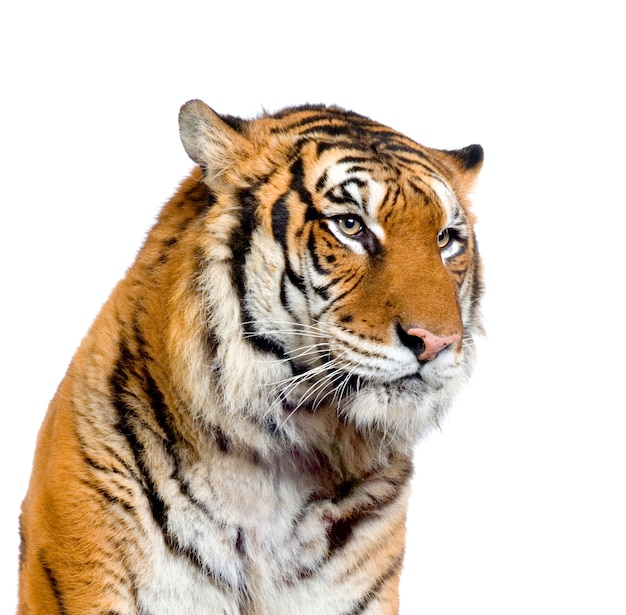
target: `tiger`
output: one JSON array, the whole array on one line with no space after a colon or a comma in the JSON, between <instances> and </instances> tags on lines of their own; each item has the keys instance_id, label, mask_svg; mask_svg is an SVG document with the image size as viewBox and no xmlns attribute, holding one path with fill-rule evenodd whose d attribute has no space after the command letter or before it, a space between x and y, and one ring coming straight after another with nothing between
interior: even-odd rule
<instances>
[{"instance_id":1,"label":"tiger","mask_svg":"<svg viewBox=\"0 0 626 615\"><path fill-rule=\"evenodd\" d=\"M484 283L469 196L484 159L479 144L456 150L426 148L385 125L338 106L305 104L247 119L220 113L194 99L181 107L179 121L181 142L194 166L157 218L130 268L114 289L75 354L51 402L38 435L30 483L21 509L18 615L389 615L398 613L414 446L439 422L476 363L475 339L483 334L480 304Z\"/></svg>"}]
</instances>

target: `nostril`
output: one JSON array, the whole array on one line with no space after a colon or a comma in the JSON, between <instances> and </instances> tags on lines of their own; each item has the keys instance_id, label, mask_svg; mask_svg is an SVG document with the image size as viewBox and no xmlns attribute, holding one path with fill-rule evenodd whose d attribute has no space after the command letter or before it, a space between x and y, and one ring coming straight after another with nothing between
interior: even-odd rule
<instances>
[{"instance_id":1,"label":"nostril","mask_svg":"<svg viewBox=\"0 0 626 615\"><path fill-rule=\"evenodd\" d=\"M440 352L449 346L456 343L461 340L461 336L458 334L443 336L436 335L425 329L417 327L412 327L406 331L399 325L397 325L397 333L401 342L415 353L420 362L433 360Z\"/></svg>"},{"instance_id":2,"label":"nostril","mask_svg":"<svg viewBox=\"0 0 626 615\"><path fill-rule=\"evenodd\" d=\"M400 324L396 324L396 332L401 343L413 351L416 355L418 357L424 353L426 349L426 345L424 341L421 337L414 335L410 335L404 330Z\"/></svg>"}]
</instances>

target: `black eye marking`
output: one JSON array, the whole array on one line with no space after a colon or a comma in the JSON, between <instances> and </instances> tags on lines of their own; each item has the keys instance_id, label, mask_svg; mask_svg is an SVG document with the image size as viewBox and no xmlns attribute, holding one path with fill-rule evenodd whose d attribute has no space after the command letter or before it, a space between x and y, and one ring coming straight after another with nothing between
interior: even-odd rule
<instances>
[{"instance_id":1,"label":"black eye marking","mask_svg":"<svg viewBox=\"0 0 626 615\"><path fill-rule=\"evenodd\" d=\"M354 241L358 241L371 256L379 256L382 252L382 247L377 237L365 224L360 217L354 214L344 214L327 218L327 226L334 225L338 232L349 240Z\"/></svg>"}]
</instances>

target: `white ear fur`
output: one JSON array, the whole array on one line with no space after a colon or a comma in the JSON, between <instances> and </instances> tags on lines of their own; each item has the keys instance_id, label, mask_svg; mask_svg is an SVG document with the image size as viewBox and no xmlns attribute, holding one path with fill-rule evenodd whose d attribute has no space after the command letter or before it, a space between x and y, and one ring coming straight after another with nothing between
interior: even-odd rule
<instances>
[{"instance_id":1,"label":"white ear fur","mask_svg":"<svg viewBox=\"0 0 626 615\"><path fill-rule=\"evenodd\" d=\"M206 169L208 176L215 178L220 176L230 168L238 156L248 149L246 139L226 123L219 115L203 102L199 100L191 100L183 105L179 114L179 121L180 137L186 152L194 162Z\"/></svg>"}]
</instances>

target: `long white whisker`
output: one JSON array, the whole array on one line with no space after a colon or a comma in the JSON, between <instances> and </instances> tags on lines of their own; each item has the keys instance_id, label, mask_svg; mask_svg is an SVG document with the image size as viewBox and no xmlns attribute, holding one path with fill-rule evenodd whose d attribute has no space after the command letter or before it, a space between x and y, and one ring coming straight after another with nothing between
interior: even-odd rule
<instances>
[{"instance_id":1,"label":"long white whisker","mask_svg":"<svg viewBox=\"0 0 626 615\"><path fill-rule=\"evenodd\" d=\"M281 386L292 383L298 384L305 381L310 380L315 377L322 374L327 371L333 369L333 370L341 365L340 358L334 358L332 360L320 365L314 367L302 373L293 375L273 383L276 386Z\"/></svg>"},{"instance_id":2,"label":"long white whisker","mask_svg":"<svg viewBox=\"0 0 626 615\"><path fill-rule=\"evenodd\" d=\"M288 398L291 393L299 386L309 381L313 381L307 389L306 393L297 405L296 409L302 406L317 390L318 392L326 386L328 382L337 377L336 374L341 374L341 369L343 364L341 355L321 365L319 365L303 373L294 375L273 383L274 386L281 391L278 399L269 410L270 411L276 408L277 404Z\"/></svg>"},{"instance_id":3,"label":"long white whisker","mask_svg":"<svg viewBox=\"0 0 626 615\"><path fill-rule=\"evenodd\" d=\"M315 399L319 399L319 393L324 390L325 390L327 385L331 383L338 378L338 372L334 370L327 373L327 374L315 382L307 391L301 402L304 403L313 397L313 395L317 393Z\"/></svg>"},{"instance_id":4,"label":"long white whisker","mask_svg":"<svg viewBox=\"0 0 626 615\"><path fill-rule=\"evenodd\" d=\"M289 352L290 356L284 359L276 359L269 361L266 359L259 359L258 362L265 363L269 363L268 368L272 366L290 362L294 359L297 359L308 356L315 356L319 357L325 349L330 349L331 345L328 343L318 343L305 346L301 346Z\"/></svg>"},{"instance_id":5,"label":"long white whisker","mask_svg":"<svg viewBox=\"0 0 626 615\"><path fill-rule=\"evenodd\" d=\"M263 326L266 327L274 325L279 328L256 332L247 331L243 335L250 337L265 335L269 333L293 333L295 334L328 337L330 329L326 326L322 326L322 323L309 325L292 321L280 320L263 321ZM241 325L259 325L254 321L246 321Z\"/></svg>"},{"instance_id":6,"label":"long white whisker","mask_svg":"<svg viewBox=\"0 0 626 615\"><path fill-rule=\"evenodd\" d=\"M349 375L346 379L343 369L345 365L342 360L345 353L326 363L304 373L280 382L291 381L290 385L286 390L282 391L282 398L284 399L298 386L315 377L322 376L310 385L294 409L285 420L288 420L292 414L309 401L308 400L313 399L312 405L315 409L325 399L333 393L336 395L336 388L332 387L333 382L344 380L344 387ZM273 409L277 404L273 404Z\"/></svg>"},{"instance_id":7,"label":"long white whisker","mask_svg":"<svg viewBox=\"0 0 626 615\"><path fill-rule=\"evenodd\" d=\"M309 371L286 378L272 384L281 391L276 401L268 410L268 412L274 410L278 404L287 399L289 396L297 387L327 370L330 369L329 365L332 361L328 363L317 367Z\"/></svg>"},{"instance_id":8,"label":"long white whisker","mask_svg":"<svg viewBox=\"0 0 626 615\"><path fill-rule=\"evenodd\" d=\"M337 388L333 397L333 403L338 403L344 396L347 387L352 377L357 368L356 364L351 370L345 373L344 379L341 385Z\"/></svg>"},{"instance_id":9,"label":"long white whisker","mask_svg":"<svg viewBox=\"0 0 626 615\"><path fill-rule=\"evenodd\" d=\"M245 332L244 335L245 338L249 338L265 336L269 334L288 334L305 335L309 337L316 338L328 339L328 333L324 332L311 331L307 331L292 329L270 329L272 330L257 332Z\"/></svg>"},{"instance_id":10,"label":"long white whisker","mask_svg":"<svg viewBox=\"0 0 626 615\"><path fill-rule=\"evenodd\" d=\"M336 403L337 399L338 387L333 385L337 382L342 382L342 387L345 387L346 378L350 379L344 372L336 371L329 375L328 380L325 384L328 385L325 390L319 391L314 400L314 405L318 406L332 394L333 396L332 400Z\"/></svg>"},{"instance_id":11,"label":"long white whisker","mask_svg":"<svg viewBox=\"0 0 626 615\"><path fill-rule=\"evenodd\" d=\"M294 408L284 420L283 425L291 418L295 412L306 404L309 399L313 398L312 407L315 408L329 395L331 391L324 392L328 385L341 378L341 373L334 370L328 373L322 378L314 383L311 387L308 388L305 394ZM324 393L321 398L319 396Z\"/></svg>"}]
</instances>

